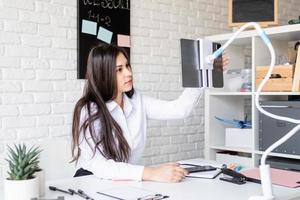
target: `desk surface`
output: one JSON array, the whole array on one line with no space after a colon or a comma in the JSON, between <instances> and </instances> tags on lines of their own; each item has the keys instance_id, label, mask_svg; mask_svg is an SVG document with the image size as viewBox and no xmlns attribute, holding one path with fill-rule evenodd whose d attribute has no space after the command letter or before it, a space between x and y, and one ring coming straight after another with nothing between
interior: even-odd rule
<instances>
[{"instance_id":1,"label":"desk surface","mask_svg":"<svg viewBox=\"0 0 300 200\"><path fill-rule=\"evenodd\" d=\"M114 181L102 180L92 176L88 176L84 177L80 177L71 179L60 180L48 182L48 185L52 185L57 187L66 189L70 188L83 190L96 200L113 200L111 199L95 193L98 191L116 187L131 187L144 189L170 196L169 200L197 200L201 199L208 200L219 200L223 199L238 200L247 200L250 196L259 195L261 194L261 189L260 184L251 183L247 183L243 185L237 185L218 180L218 178L214 179L198 179L188 178L184 181L180 183L161 183L149 182L119 181ZM300 199L300 189L291 189L274 185L274 193L277 199L283 200L292 199ZM62 193L54 192L47 190L46 193L46 197L56 197L63 194ZM82 200L82 198L64 195L66 200Z\"/></svg>"},{"instance_id":2,"label":"desk surface","mask_svg":"<svg viewBox=\"0 0 300 200\"><path fill-rule=\"evenodd\" d=\"M75 178L63 179L46 182L46 192L45 199L53 199L59 196L64 196L66 200L84 200L76 195L74 196L68 195L63 193L50 191L48 188L49 185L59 187L57 188L66 189L71 188L76 190L80 188L96 200L114 200L111 198L105 197L96 193L98 191L119 187L128 187L139 188L143 190L148 190L170 196L171 197L165 200L197 200L201 199L208 200L219 200L223 199L238 200L247 200L250 196L259 195L261 194L261 185L254 183L247 183L243 185L238 185L221 181L220 182L219 177L212 179L186 178L183 182L177 183L161 183L145 181L141 182L133 181L116 181L104 180L97 178L94 176L84 176ZM276 199L285 200L292 200L300 199L300 189L294 189L278 186L273 186L274 192ZM2 196L4 194L0 191L0 200Z\"/></svg>"}]
</instances>

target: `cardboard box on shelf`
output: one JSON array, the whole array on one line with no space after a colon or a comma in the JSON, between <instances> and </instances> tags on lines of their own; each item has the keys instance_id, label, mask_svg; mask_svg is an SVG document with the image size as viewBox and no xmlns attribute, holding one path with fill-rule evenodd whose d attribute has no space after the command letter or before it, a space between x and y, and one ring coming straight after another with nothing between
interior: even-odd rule
<instances>
[{"instance_id":1,"label":"cardboard box on shelf","mask_svg":"<svg viewBox=\"0 0 300 200\"><path fill-rule=\"evenodd\" d=\"M265 85L264 86L262 90L264 92L269 92L276 91L287 92L292 91L293 79L291 78L280 78L276 79L269 79ZM263 79L256 79L256 89L257 89L259 85Z\"/></svg>"},{"instance_id":2,"label":"cardboard box on shelf","mask_svg":"<svg viewBox=\"0 0 300 200\"><path fill-rule=\"evenodd\" d=\"M267 82L263 88L262 91L281 91L285 92L292 91L293 82L294 70L294 65L276 65L273 70L272 73L271 77ZM267 73L269 66L257 66L256 69L256 80L255 82L256 86L256 90Z\"/></svg>"}]
</instances>

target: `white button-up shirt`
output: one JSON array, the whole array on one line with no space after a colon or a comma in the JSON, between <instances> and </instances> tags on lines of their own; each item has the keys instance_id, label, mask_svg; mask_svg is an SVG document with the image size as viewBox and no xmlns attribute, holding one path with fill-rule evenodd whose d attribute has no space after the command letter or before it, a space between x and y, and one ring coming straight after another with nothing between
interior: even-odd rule
<instances>
[{"instance_id":1,"label":"white button-up shirt","mask_svg":"<svg viewBox=\"0 0 300 200\"><path fill-rule=\"evenodd\" d=\"M177 100L170 101L160 100L141 94L136 90L132 98L127 97L127 95L123 94L123 100L124 104L123 109L114 101L107 102L106 105L110 113L122 129L124 137L126 138L131 150L129 161L128 163L120 162L116 162L111 159L107 159L98 151L93 157L93 152L89 145L95 145L90 137L87 142L83 137L83 133L80 133L80 142L79 146L81 153L78 161L77 168L82 168L92 172L96 176L100 178L118 180L142 180L144 166L138 165L138 161L142 156L145 146L146 139L147 119L167 120L172 119L178 119L183 118L189 115L193 109L194 105L196 105L202 93L202 89L186 88ZM85 107L81 112L81 124L88 115ZM99 133L100 124L99 120L95 122L94 129L96 133ZM95 104L92 108L96 109ZM89 134L87 128L87 136Z\"/></svg>"}]
</instances>

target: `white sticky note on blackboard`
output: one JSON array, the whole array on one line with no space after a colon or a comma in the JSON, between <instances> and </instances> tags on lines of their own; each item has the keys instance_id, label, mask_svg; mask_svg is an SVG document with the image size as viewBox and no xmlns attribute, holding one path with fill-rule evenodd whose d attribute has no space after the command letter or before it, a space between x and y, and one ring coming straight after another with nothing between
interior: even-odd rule
<instances>
[{"instance_id":1,"label":"white sticky note on blackboard","mask_svg":"<svg viewBox=\"0 0 300 200\"><path fill-rule=\"evenodd\" d=\"M123 47L130 47L130 37L131 36L127 35L118 34L117 37L117 42L118 46Z\"/></svg>"},{"instance_id":2,"label":"white sticky note on blackboard","mask_svg":"<svg viewBox=\"0 0 300 200\"><path fill-rule=\"evenodd\" d=\"M97 33L97 23L92 21L86 20L82 20L82 28L81 32L84 33L90 34L92 35L96 35Z\"/></svg>"},{"instance_id":3,"label":"white sticky note on blackboard","mask_svg":"<svg viewBox=\"0 0 300 200\"><path fill-rule=\"evenodd\" d=\"M113 33L110 31L100 26L97 37L98 39L103 41L109 44L111 43L111 41Z\"/></svg>"}]
</instances>

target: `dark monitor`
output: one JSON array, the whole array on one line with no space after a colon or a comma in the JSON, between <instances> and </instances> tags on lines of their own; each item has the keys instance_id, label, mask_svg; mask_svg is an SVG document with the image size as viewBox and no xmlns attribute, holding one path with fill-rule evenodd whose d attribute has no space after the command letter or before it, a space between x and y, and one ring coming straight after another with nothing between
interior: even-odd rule
<instances>
[{"instance_id":1,"label":"dark monitor","mask_svg":"<svg viewBox=\"0 0 300 200\"><path fill-rule=\"evenodd\" d=\"M214 88L223 88L224 84L223 73L223 68L222 55L221 55L214 60L212 73L213 85ZM219 43L213 43L213 52L220 48L221 46L221 44Z\"/></svg>"},{"instance_id":2,"label":"dark monitor","mask_svg":"<svg viewBox=\"0 0 300 200\"><path fill-rule=\"evenodd\" d=\"M203 87L203 86L208 83L203 83L202 71L200 67L200 45L199 40L182 39L180 40L181 52L182 74L182 81L183 87ZM212 87L219 88L223 87L223 74L222 55L221 55L214 61L213 65L212 76ZM213 52L222 46L218 43L213 43L212 48ZM206 81L208 78L207 76Z\"/></svg>"}]
</instances>

